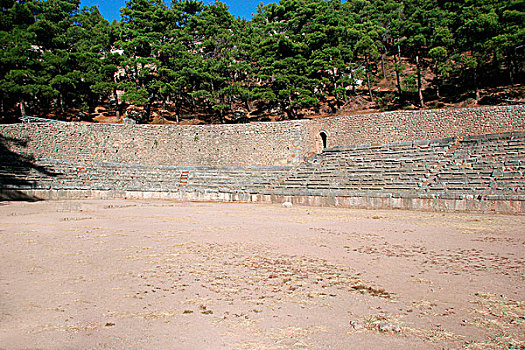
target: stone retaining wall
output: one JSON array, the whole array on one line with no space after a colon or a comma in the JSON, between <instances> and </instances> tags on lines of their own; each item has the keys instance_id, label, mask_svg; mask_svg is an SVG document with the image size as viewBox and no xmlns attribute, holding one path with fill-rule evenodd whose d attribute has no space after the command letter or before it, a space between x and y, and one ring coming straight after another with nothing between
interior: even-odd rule
<instances>
[{"instance_id":1,"label":"stone retaining wall","mask_svg":"<svg viewBox=\"0 0 525 350\"><path fill-rule=\"evenodd\" d=\"M446 212L493 213L521 215L525 215L525 198L486 198L482 200L473 198L443 198L391 197L319 195L308 195L302 194L290 195L268 194L261 193L255 194L244 192L187 192L183 191L175 192L123 191L97 190L25 190L15 192L11 190L0 189L0 198L7 200L28 200L35 199L44 200L115 199L144 200L166 200L186 202L192 201L196 202L201 201L231 202L277 204L288 202L298 205L363 209L382 209L391 210L395 209L406 210Z\"/></svg>"},{"instance_id":2,"label":"stone retaining wall","mask_svg":"<svg viewBox=\"0 0 525 350\"><path fill-rule=\"evenodd\" d=\"M436 139L469 135L480 135L525 130L525 105L517 106L488 107L480 108L465 108L415 111L396 111L382 113L314 119L312 123L310 138L314 138L323 130L328 133L328 147L362 144L380 145L400 141L406 141L428 139Z\"/></svg>"},{"instance_id":3,"label":"stone retaining wall","mask_svg":"<svg viewBox=\"0 0 525 350\"><path fill-rule=\"evenodd\" d=\"M302 156L309 152L304 122L284 122L280 123L257 123L242 125L216 125L200 126L128 125L73 123L18 124L0 125L0 138L23 141L22 146L10 141L9 147L13 152L30 156L36 159L55 159L79 162L108 162L149 165L221 166L276 165L299 164L302 160Z\"/></svg>"},{"instance_id":4,"label":"stone retaining wall","mask_svg":"<svg viewBox=\"0 0 525 350\"><path fill-rule=\"evenodd\" d=\"M23 146L8 145L13 152L31 156L36 159L56 159L80 162L91 162L96 161L135 164L201 166L263 166L300 164L305 158L321 151L319 135L322 130L328 135L327 146L331 147L361 144L384 144L397 141L444 138L454 136L477 135L525 130L525 106L508 106L502 107L413 111L401 111L373 114L270 123L256 123L237 125L179 126L139 125L121 125L70 123L24 124L0 125L0 138L27 141Z\"/></svg>"}]
</instances>

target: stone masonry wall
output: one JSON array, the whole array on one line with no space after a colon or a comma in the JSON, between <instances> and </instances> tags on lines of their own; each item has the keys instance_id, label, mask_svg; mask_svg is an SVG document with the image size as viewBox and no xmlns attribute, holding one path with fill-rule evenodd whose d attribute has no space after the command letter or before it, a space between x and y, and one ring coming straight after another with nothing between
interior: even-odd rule
<instances>
[{"instance_id":1,"label":"stone masonry wall","mask_svg":"<svg viewBox=\"0 0 525 350\"><path fill-rule=\"evenodd\" d=\"M22 145L11 142L8 146L12 152L38 159L54 159L77 162L108 162L147 165L193 165L220 166L277 165L297 164L308 151L305 139L305 122L284 122L282 123L256 123L244 125L212 126L168 126L146 125L119 125L72 123L23 124L0 125L0 137L28 142Z\"/></svg>"},{"instance_id":2,"label":"stone masonry wall","mask_svg":"<svg viewBox=\"0 0 525 350\"><path fill-rule=\"evenodd\" d=\"M324 131L328 136L328 148L359 144L384 144L398 141L442 138L456 136L489 134L525 130L525 106L506 106L481 108L414 111L400 111L376 114L335 117L273 123L256 123L236 125L184 126L83 124L77 123L22 124L0 125L0 137L6 139L27 140L26 144L17 146L13 141L8 146L11 151L38 159L54 159L77 162L111 162L129 164L160 165L209 166L279 166L299 164L307 157L322 150L319 146L320 132Z\"/></svg>"},{"instance_id":3,"label":"stone masonry wall","mask_svg":"<svg viewBox=\"0 0 525 350\"><path fill-rule=\"evenodd\" d=\"M414 111L398 111L382 113L314 119L309 136L312 143L322 130L328 133L328 147L334 147L361 144L381 145L393 142L427 139L437 139L449 137L459 137L467 135L481 135L525 130L525 106L513 106L468 108Z\"/></svg>"}]
</instances>

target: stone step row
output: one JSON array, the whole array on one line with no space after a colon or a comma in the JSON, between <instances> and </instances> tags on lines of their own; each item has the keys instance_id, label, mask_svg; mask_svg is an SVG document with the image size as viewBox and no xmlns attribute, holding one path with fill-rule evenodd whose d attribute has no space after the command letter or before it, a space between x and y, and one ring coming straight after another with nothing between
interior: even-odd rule
<instances>
[{"instance_id":1,"label":"stone step row","mask_svg":"<svg viewBox=\"0 0 525 350\"><path fill-rule=\"evenodd\" d=\"M452 139L438 146L427 144L423 147L419 147L413 143L402 147L356 147L348 149L331 150L315 157L296 170L280 184L280 188L292 187L317 188L341 187L345 189L354 188L366 188L415 191L426 188L433 191L461 190L468 191L485 190L489 191L495 188L502 191L515 191L523 189L525 165L525 147L524 138L507 140L498 139L502 135L495 135L493 139L462 143L455 144L456 140Z\"/></svg>"},{"instance_id":2,"label":"stone step row","mask_svg":"<svg viewBox=\"0 0 525 350\"><path fill-rule=\"evenodd\" d=\"M259 188L268 187L287 172L281 169L267 170L253 169L249 171L245 170L241 171L227 168L220 171L213 167L209 172L204 168L200 168L193 172L188 170L159 168L148 167L141 169L131 166L100 166L96 167L86 166L76 166L60 164L52 164L43 162L38 166L53 168L56 175L50 176L40 173L35 169L28 169L22 166L12 165L6 165L0 166L0 176L4 175L2 179L17 183L40 184L44 187L51 185L55 188L136 188L141 186L151 188L174 188L180 186L184 174L184 185L191 187L242 187Z\"/></svg>"}]
</instances>

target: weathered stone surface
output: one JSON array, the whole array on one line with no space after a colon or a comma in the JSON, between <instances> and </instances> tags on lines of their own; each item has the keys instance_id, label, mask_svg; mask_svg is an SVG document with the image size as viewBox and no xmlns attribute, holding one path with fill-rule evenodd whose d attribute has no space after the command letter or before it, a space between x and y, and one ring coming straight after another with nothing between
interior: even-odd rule
<instances>
[{"instance_id":1,"label":"weathered stone surface","mask_svg":"<svg viewBox=\"0 0 525 350\"><path fill-rule=\"evenodd\" d=\"M385 144L400 141L428 140L452 137L462 137L468 135L481 135L517 131L523 131L525 127L525 106L504 106L502 107L467 108L415 111L396 111L383 113L315 119L312 128L312 137L316 136L321 130L328 132L328 147L346 146L360 144Z\"/></svg>"},{"instance_id":2,"label":"weathered stone surface","mask_svg":"<svg viewBox=\"0 0 525 350\"><path fill-rule=\"evenodd\" d=\"M390 332L397 333L401 332L401 328L399 324L397 322L389 321L380 321L377 326L379 331L384 332Z\"/></svg>"}]
</instances>

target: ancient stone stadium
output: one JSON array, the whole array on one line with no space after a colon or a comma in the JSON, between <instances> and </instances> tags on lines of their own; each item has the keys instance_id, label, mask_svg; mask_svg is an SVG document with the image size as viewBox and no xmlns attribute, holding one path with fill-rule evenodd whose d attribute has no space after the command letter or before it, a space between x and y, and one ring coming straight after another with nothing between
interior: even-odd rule
<instances>
[{"instance_id":1,"label":"ancient stone stadium","mask_svg":"<svg viewBox=\"0 0 525 350\"><path fill-rule=\"evenodd\" d=\"M75 123L26 123L0 126L1 155L0 184L3 198L68 199L94 198L167 199L186 201L209 201L278 203L287 201L298 204L360 208L512 213L525 214L525 107L520 106L395 112L272 123L256 123L241 125L179 126L85 124Z\"/></svg>"},{"instance_id":2,"label":"ancient stone stadium","mask_svg":"<svg viewBox=\"0 0 525 350\"><path fill-rule=\"evenodd\" d=\"M481 350L525 349L525 137L524 106L398 112L243 125L182 126L124 125L50 122L40 120L0 126L0 349L210 349L241 350L452 349Z\"/></svg>"}]
</instances>

